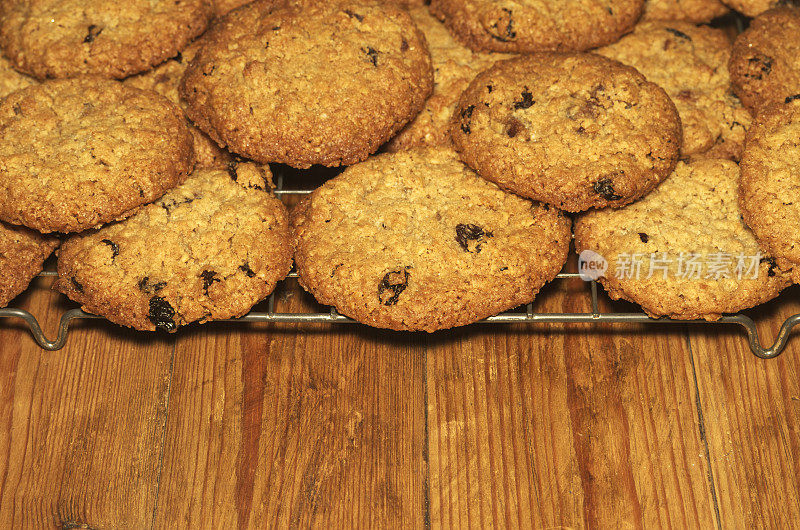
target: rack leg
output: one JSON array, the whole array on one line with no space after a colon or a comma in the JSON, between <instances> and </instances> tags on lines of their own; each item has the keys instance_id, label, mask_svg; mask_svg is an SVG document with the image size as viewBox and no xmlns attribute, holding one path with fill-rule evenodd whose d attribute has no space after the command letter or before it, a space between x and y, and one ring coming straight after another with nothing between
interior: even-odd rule
<instances>
[{"instance_id":1,"label":"rack leg","mask_svg":"<svg viewBox=\"0 0 800 530\"><path fill-rule=\"evenodd\" d=\"M48 339L36 318L30 313L24 310L7 308L0 310L3 317L19 318L23 320L29 327L34 339L41 348L50 351L54 351L62 349L66 343L69 326L72 320L80 318L98 318L91 315L89 315L79 309L70 310L63 314L60 320L58 330L58 334L54 340Z\"/></svg>"},{"instance_id":2,"label":"rack leg","mask_svg":"<svg viewBox=\"0 0 800 530\"><path fill-rule=\"evenodd\" d=\"M787 319L782 325L773 344L766 348L762 345L757 328L754 321L749 317L742 315L737 315L723 319L724 322L736 323L743 327L747 333L749 343L751 350L758 358L765 359L771 359L775 358L781 354L785 348L790 335L794 327L800 324L800 313Z\"/></svg>"}]
</instances>

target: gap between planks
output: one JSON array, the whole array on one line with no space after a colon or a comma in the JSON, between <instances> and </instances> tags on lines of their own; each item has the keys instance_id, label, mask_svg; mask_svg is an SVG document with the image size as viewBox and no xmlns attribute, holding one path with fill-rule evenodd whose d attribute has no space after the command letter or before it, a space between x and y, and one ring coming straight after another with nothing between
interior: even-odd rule
<instances>
[{"instance_id":1,"label":"gap between planks","mask_svg":"<svg viewBox=\"0 0 800 530\"><path fill-rule=\"evenodd\" d=\"M708 467L708 471L707 476L718 530L722 530L722 525L719 504L716 491L717 487L715 481L708 440L706 435L705 420L702 407L702 402L700 390L697 378L697 370L695 362L694 351L692 346L689 328L685 327L682 334L683 334L689 354L695 393L696 406L698 414L698 424L699 434L704 447L705 457Z\"/></svg>"}]
</instances>

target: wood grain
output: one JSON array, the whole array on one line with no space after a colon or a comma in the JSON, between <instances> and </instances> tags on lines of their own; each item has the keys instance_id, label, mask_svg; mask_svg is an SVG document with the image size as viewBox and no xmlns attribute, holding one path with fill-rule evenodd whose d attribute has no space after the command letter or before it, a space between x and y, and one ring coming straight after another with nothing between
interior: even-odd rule
<instances>
[{"instance_id":1,"label":"wood grain","mask_svg":"<svg viewBox=\"0 0 800 530\"><path fill-rule=\"evenodd\" d=\"M21 323L0 319L0 528L204 528L293 527L778 528L800 528L800 339L795 335L779 360L760 361L751 354L742 331L728 326L560 326L472 327L429 335L388 333L357 326L248 326L215 324L183 330L176 336L137 334L100 321L76 325L63 351L42 352ZM13 303L36 314L51 335L68 303L42 281ZM537 311L589 311L584 284L572 281L549 286L537 302ZM800 312L797 286L776 301L754 311L762 336L771 337L786 317ZM292 183L314 187L341 170L303 171L274 167ZM277 307L288 312L319 309L290 281ZM730 15L715 24L735 35ZM603 300L605 309L637 310Z\"/></svg>"},{"instance_id":2,"label":"wood grain","mask_svg":"<svg viewBox=\"0 0 800 530\"><path fill-rule=\"evenodd\" d=\"M224 326L210 326L181 336L176 352L172 397L156 526L225 527L306 526L341 527L387 525L422 526L425 519L425 470L424 358L414 336L387 336L361 327L343 328L332 334L329 327L255 326L233 335ZM319 309L295 286L287 292L277 310L304 311Z\"/></svg>"},{"instance_id":3,"label":"wood grain","mask_svg":"<svg viewBox=\"0 0 800 530\"><path fill-rule=\"evenodd\" d=\"M3 324L0 328L0 509L0 527L5 528L76 528L82 525L94 528L150 526L156 501L164 423L166 415L173 345L169 339L147 340L108 324L80 326L70 337L67 348L58 352L46 352L38 348L23 326ZM60 297L40 286L23 297L20 305L38 316L51 334L64 307Z\"/></svg>"},{"instance_id":4,"label":"wood grain","mask_svg":"<svg viewBox=\"0 0 800 530\"><path fill-rule=\"evenodd\" d=\"M713 473L717 484L721 523L724 528L791 528L800 525L800 343L795 336L782 356L770 361L759 360L743 347L744 333L736 328L719 327L713 330L692 333L691 342L705 416L714 421L708 421L706 427ZM780 323L790 315L799 313L798 288L794 286L777 301L755 312L760 334L767 343L776 333Z\"/></svg>"},{"instance_id":5,"label":"wood grain","mask_svg":"<svg viewBox=\"0 0 800 530\"><path fill-rule=\"evenodd\" d=\"M551 358L545 349L523 347L530 335L523 332L520 338L504 337L494 345L478 332L451 332L429 342L428 361L428 398L431 522L438 527L497 526L548 527L556 526L575 527L582 517L583 492L571 442L571 427L568 416L557 413L566 407L564 362ZM528 370L534 370L537 374L532 378Z\"/></svg>"},{"instance_id":6,"label":"wood grain","mask_svg":"<svg viewBox=\"0 0 800 530\"><path fill-rule=\"evenodd\" d=\"M431 490L431 520L446 526L597 527L609 526L656 527L710 527L715 524L713 499L698 414L691 362L681 329L612 331L589 327L551 328L451 332L445 340L429 342L428 380ZM584 284L572 282L553 287L537 302L537 312L590 311Z\"/></svg>"},{"instance_id":7,"label":"wood grain","mask_svg":"<svg viewBox=\"0 0 800 530\"><path fill-rule=\"evenodd\" d=\"M560 528L607 527L792 527L800 524L800 410L800 342L795 338L778 361L761 361L752 356L740 331L727 327L480 326L430 335L385 333L361 327L206 325L168 337L122 331L111 324L87 323L76 326L64 351L49 353L38 349L23 326L2 320L0 330L0 527L116 528L314 526L508 526ZM590 307L581 282L563 282L547 289L537 303L537 311L585 311ZM20 300L52 330L66 304L41 286ZM769 336L784 317L800 310L795 290L759 311L762 332ZM278 310L317 310L313 302L294 285L283 294Z\"/></svg>"}]
</instances>

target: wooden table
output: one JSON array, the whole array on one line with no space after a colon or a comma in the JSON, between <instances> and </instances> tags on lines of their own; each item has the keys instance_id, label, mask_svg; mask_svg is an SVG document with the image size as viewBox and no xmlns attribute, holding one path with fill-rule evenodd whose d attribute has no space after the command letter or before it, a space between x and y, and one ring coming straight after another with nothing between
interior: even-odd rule
<instances>
[{"instance_id":1,"label":"wooden table","mask_svg":"<svg viewBox=\"0 0 800 530\"><path fill-rule=\"evenodd\" d=\"M103 322L81 322L73 329L66 348L57 352L40 351L20 322L1 321L0 330L0 527L120 528L309 526L505 526L573 528L611 524L638 527L787 527L800 525L800 338L795 337L778 360L760 361L751 354L741 329L721 326L604 327L574 326L478 326L431 335L383 333L360 326L268 325L233 326L220 324L191 327L174 336L133 333ZM539 311L587 311L589 301L581 281L564 281L547 288L536 304ZM50 332L69 303L40 284L17 303L40 317ZM792 290L757 313L762 332L770 338L784 317L800 311L798 290ZM283 310L309 310L314 303L295 286L278 297Z\"/></svg>"}]
</instances>

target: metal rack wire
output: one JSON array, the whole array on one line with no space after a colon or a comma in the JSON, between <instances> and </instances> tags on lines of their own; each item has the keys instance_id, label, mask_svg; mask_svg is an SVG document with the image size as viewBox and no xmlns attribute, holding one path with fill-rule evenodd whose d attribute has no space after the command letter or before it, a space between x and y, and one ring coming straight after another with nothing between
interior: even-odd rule
<instances>
[{"instance_id":1,"label":"metal rack wire","mask_svg":"<svg viewBox=\"0 0 800 530\"><path fill-rule=\"evenodd\" d=\"M477 324L689 324L709 324L706 320L690 321L667 319L653 319L642 313L627 313L601 312L600 307L597 281L587 282L592 311L585 313L536 313L533 304L526 305L524 312L509 312L485 319ZM48 338L36 317L27 311L15 308L0 309L0 319L21 319L26 323L39 346L46 350L54 351L63 348L67 340L70 326L75 320L102 319L78 309L67 310L60 318L57 334L53 340ZM248 323L351 324L357 322L340 314L332 307L329 311L314 313L279 313L275 311L275 292L267 299L265 312L252 312L241 318L221 321L232 323ZM767 359L776 357L784 350L792 329L800 323L800 314L790 317L782 324L773 344L767 347L763 346L754 320L743 313L724 317L715 323L740 325L746 332L751 350L758 358ZM282 178L278 177L276 195L283 197L309 194L310 190L282 190ZM576 273L560 273L555 281L580 280L580 275ZM45 271L39 275L45 277L55 277L57 272ZM288 278L296 278L297 274L293 272Z\"/></svg>"},{"instance_id":2,"label":"metal rack wire","mask_svg":"<svg viewBox=\"0 0 800 530\"><path fill-rule=\"evenodd\" d=\"M478 324L650 324L710 324L702 319L689 321L668 319L653 319L642 313L625 313L601 312L599 308L598 287L596 282L591 281L588 290L591 299L592 313L535 313L533 304L526 305L525 312L515 313L505 313L482 320ZM63 348L67 340L70 325L74 320L103 319L78 309L68 310L61 316L56 337L50 340L33 314L21 309L7 308L0 310L0 318L18 318L26 323L39 346L45 350L54 351ZM785 348L791 332L800 322L800 314L788 318L781 326L773 344L769 346L763 346L754 319L742 314L725 316L715 323L740 325L746 331L750 348L755 355L763 360L777 357ZM353 324L355 321L340 314L333 308L326 312L312 313L275 313L275 292L267 299L267 312L252 312L242 318L222 320L221 322L238 323L296 323ZM563 273L556 278L561 281L579 278L577 273ZM43 272L42 276L55 276L55 272ZM292 273L289 277L296 277L296 273Z\"/></svg>"},{"instance_id":3,"label":"metal rack wire","mask_svg":"<svg viewBox=\"0 0 800 530\"><path fill-rule=\"evenodd\" d=\"M710 324L703 320L690 321L667 319L653 319L642 313L600 312L597 281L590 281L588 287L592 311L588 313L535 313L533 303L526 306L524 312L509 312L488 318L476 324L673 324ZM60 317L56 338L48 339L36 317L23 309L7 308L0 310L0 319L21 319L27 324L35 340L43 349L53 351L64 348L71 323L78 320L102 318L77 309L68 310ZM783 352L793 328L800 323L800 314L794 315L783 322L772 345L764 347L754 320L742 313L723 317L713 324L735 324L745 329L751 351L761 359L775 358ZM275 291L267 300L267 312L252 312L241 318L221 321L233 323L296 323L351 324L357 322L340 314L333 308L326 312L312 313L275 313ZM312 190L283 190L283 173L278 171L275 194L281 197L310 194ZM740 16L734 16L732 21L738 33L744 29L746 19ZM574 280L581 277L575 273L562 273L557 276L556 281ZM39 275L46 277L56 276L56 272L46 271ZM295 272L288 277L297 277Z\"/></svg>"}]
</instances>

